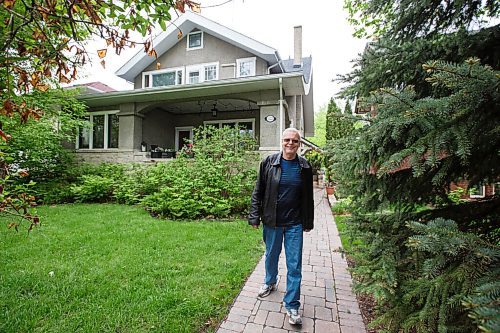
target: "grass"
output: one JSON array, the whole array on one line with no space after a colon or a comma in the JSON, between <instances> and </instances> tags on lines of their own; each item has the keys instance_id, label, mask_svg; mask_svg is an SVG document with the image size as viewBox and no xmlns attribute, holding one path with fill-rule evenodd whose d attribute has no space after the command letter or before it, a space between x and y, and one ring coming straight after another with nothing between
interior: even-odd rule
<instances>
[{"instance_id":1,"label":"grass","mask_svg":"<svg viewBox=\"0 0 500 333\"><path fill-rule=\"evenodd\" d=\"M351 244L347 235L346 234L346 228L347 228L346 224L345 219L349 217L350 216L344 215L335 215L334 219L337 226L343 249L348 253L351 249Z\"/></svg>"},{"instance_id":2,"label":"grass","mask_svg":"<svg viewBox=\"0 0 500 333\"><path fill-rule=\"evenodd\" d=\"M25 231L16 232L5 228L5 222L0 222L0 332L213 332L217 324L227 313L230 305L263 252L260 233L249 227L245 221L219 222L210 221L178 222L154 219L140 208L110 204L73 204L39 208L43 224L28 235Z\"/></svg>"},{"instance_id":3,"label":"grass","mask_svg":"<svg viewBox=\"0 0 500 333\"><path fill-rule=\"evenodd\" d=\"M335 215L334 216L337 227L341 241L344 251L348 254L352 253L353 249L357 246L362 244L362 241L359 239L352 239L349 235L347 221L350 217L350 215Z\"/></svg>"}]
</instances>

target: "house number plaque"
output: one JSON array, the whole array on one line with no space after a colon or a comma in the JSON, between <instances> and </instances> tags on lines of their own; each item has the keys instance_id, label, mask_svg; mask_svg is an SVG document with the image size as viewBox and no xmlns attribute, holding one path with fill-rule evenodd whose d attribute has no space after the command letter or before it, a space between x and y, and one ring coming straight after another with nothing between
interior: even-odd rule
<instances>
[{"instance_id":1,"label":"house number plaque","mask_svg":"<svg viewBox=\"0 0 500 333\"><path fill-rule=\"evenodd\" d=\"M269 115L265 117L265 121L269 122L270 123L274 122L276 119L276 117L272 115Z\"/></svg>"}]
</instances>

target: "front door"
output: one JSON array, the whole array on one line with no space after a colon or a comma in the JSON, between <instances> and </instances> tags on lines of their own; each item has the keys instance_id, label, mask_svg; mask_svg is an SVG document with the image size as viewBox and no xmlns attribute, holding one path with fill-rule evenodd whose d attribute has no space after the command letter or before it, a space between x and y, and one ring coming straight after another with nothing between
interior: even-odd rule
<instances>
[{"instance_id":1,"label":"front door","mask_svg":"<svg viewBox=\"0 0 500 333\"><path fill-rule=\"evenodd\" d=\"M176 151L181 151L183 146L186 145L187 141L193 139L193 128L192 126L190 127L176 127L175 130L176 133L175 140Z\"/></svg>"}]
</instances>

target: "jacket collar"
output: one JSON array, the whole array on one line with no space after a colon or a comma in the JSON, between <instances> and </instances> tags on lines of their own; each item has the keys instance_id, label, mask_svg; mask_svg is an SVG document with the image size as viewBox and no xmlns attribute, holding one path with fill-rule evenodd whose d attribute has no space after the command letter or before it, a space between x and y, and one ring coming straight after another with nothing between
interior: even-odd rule
<instances>
[{"instance_id":1,"label":"jacket collar","mask_svg":"<svg viewBox=\"0 0 500 333\"><path fill-rule=\"evenodd\" d=\"M281 155L282 157L282 152L281 152L271 155L271 159L270 162L272 166L276 166L280 165ZM298 156L298 160L301 167L302 168L310 168L310 166L305 159L300 156Z\"/></svg>"}]
</instances>

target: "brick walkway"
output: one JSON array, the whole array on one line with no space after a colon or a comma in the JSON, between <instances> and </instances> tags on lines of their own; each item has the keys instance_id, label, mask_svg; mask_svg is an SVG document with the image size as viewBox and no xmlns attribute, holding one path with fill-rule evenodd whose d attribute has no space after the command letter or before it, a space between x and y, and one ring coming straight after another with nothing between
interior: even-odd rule
<instances>
[{"instance_id":1,"label":"brick walkway","mask_svg":"<svg viewBox=\"0 0 500 333\"><path fill-rule=\"evenodd\" d=\"M257 293L264 278L264 259L262 258L249 278L234 303L227 318L222 323L217 332L222 333L236 332L253 333L272 333L303 332L326 333L366 333L356 298L351 289L351 277L347 269L347 262L337 250L342 246L324 188L316 187L315 192L315 228L310 232L304 234L303 269L301 293L301 310L303 321L303 326L292 326L288 322L282 300L286 287L286 269L283 250L280 260L278 290L265 298L258 298Z\"/></svg>"}]
</instances>

